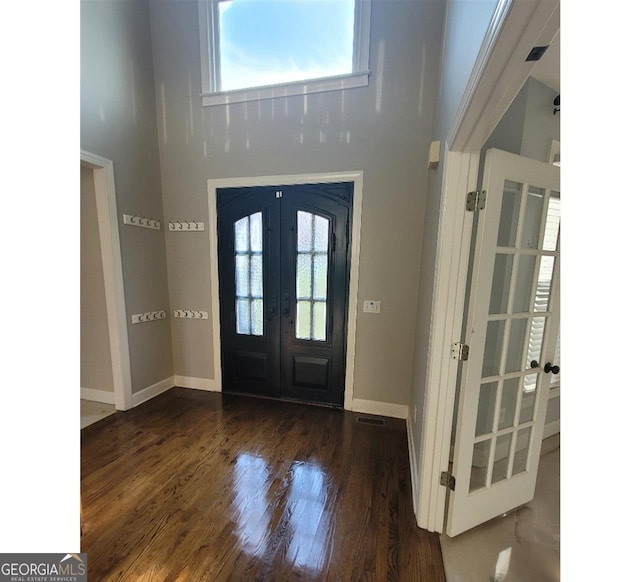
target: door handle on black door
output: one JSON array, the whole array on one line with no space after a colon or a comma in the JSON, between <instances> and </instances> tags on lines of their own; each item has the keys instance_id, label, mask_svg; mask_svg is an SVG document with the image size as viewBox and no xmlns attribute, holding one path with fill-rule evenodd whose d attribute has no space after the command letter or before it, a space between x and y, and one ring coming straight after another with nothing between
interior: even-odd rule
<instances>
[{"instance_id":1,"label":"door handle on black door","mask_svg":"<svg viewBox=\"0 0 640 582\"><path fill-rule=\"evenodd\" d=\"M283 296L283 302L282 315L286 317L290 316L289 315L290 307L290 298L288 294Z\"/></svg>"},{"instance_id":2,"label":"door handle on black door","mask_svg":"<svg viewBox=\"0 0 640 582\"><path fill-rule=\"evenodd\" d=\"M272 319L270 318L275 314L277 310L278 296L277 294L272 294L271 299L271 304L269 310L269 315L268 319Z\"/></svg>"},{"instance_id":3,"label":"door handle on black door","mask_svg":"<svg viewBox=\"0 0 640 582\"><path fill-rule=\"evenodd\" d=\"M560 370L559 366L555 365L553 365L550 363L546 363L544 369L545 373L549 373L550 372L554 374L558 374Z\"/></svg>"}]
</instances>

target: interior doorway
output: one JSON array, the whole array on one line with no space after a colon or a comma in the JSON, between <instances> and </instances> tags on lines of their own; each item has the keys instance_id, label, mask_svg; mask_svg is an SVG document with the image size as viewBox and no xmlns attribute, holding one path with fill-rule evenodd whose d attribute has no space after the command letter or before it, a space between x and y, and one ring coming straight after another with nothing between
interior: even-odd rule
<instances>
[{"instance_id":1,"label":"interior doorway","mask_svg":"<svg viewBox=\"0 0 640 582\"><path fill-rule=\"evenodd\" d=\"M217 194L218 257L220 288L223 390L344 406L350 231L353 197L353 182L218 189Z\"/></svg>"},{"instance_id":2,"label":"interior doorway","mask_svg":"<svg viewBox=\"0 0 640 582\"><path fill-rule=\"evenodd\" d=\"M117 214L113 161L81 149L80 157L81 183L81 211L86 211L81 216L81 237L86 238L92 250L81 263L83 283L90 287L86 296L87 301L81 310L82 325L84 329L81 334L81 399L113 406L115 411L131 409L131 378L123 277ZM87 416L96 416L93 408ZM100 415L105 414L102 405ZM89 249L83 248L83 254Z\"/></svg>"},{"instance_id":3,"label":"interior doorway","mask_svg":"<svg viewBox=\"0 0 640 582\"><path fill-rule=\"evenodd\" d=\"M442 533L445 528L449 487L454 482L446 476L450 470L450 448L460 359L452 357L452 346L460 343L462 338L464 306L467 289L467 266L473 228L473 213L467 210L468 193L477 190L481 150L537 64L526 59L532 48L550 45L560 30L560 10L558 2L536 2L498 3L451 123L443 136L442 171L440 209L433 289L433 310L426 363L423 425L421 433L415 510L418 524L425 529Z\"/></svg>"},{"instance_id":4,"label":"interior doorway","mask_svg":"<svg viewBox=\"0 0 640 582\"><path fill-rule=\"evenodd\" d=\"M113 371L109 335L107 308L104 273L100 243L95 185L93 169L80 164L80 295L81 299L80 310L81 317L80 336L81 429L115 410Z\"/></svg>"}]
</instances>

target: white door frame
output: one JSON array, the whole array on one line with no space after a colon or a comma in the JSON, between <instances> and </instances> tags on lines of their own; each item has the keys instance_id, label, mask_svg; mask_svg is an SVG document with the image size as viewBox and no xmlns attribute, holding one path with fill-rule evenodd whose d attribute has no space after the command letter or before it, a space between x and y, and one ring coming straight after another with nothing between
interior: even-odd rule
<instances>
[{"instance_id":1,"label":"white door frame","mask_svg":"<svg viewBox=\"0 0 640 582\"><path fill-rule=\"evenodd\" d=\"M321 183L350 182L354 184L352 215L352 229L350 245L350 273L348 295L348 315L345 379L344 410L353 410L355 350L359 272L361 224L363 189L363 171L350 171L346 172L266 176L219 179L208 179L207 184L208 188L212 311L214 371L214 391L222 391L221 338L220 302L219 291L217 231L217 210L216 197L218 189L236 187L282 186Z\"/></svg>"},{"instance_id":2,"label":"white door frame","mask_svg":"<svg viewBox=\"0 0 640 582\"><path fill-rule=\"evenodd\" d=\"M462 98L451 130L445 141L438 238L427 368L421 454L418 464L419 493L415 510L418 525L430 531L443 532L447 489L440 485L440 473L449 470L450 452L458 363L450 357L451 344L462 341L462 327L473 216L465 210L465 192L476 189L479 164L479 152L529 76L536 63L525 61L532 47L549 45L560 30L560 0L499 0Z\"/></svg>"},{"instance_id":3,"label":"white door frame","mask_svg":"<svg viewBox=\"0 0 640 582\"><path fill-rule=\"evenodd\" d=\"M80 155L81 165L92 169L97 208L99 234L103 271L111 356L115 406L119 410L126 410L132 408L132 393L131 372L122 265L116 201L113 161L81 149Z\"/></svg>"}]
</instances>

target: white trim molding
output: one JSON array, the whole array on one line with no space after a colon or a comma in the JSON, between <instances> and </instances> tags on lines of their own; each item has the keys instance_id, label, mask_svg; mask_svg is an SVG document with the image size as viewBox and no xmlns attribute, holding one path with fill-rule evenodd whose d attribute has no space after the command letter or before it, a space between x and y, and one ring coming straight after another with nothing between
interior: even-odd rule
<instances>
[{"instance_id":1,"label":"white trim molding","mask_svg":"<svg viewBox=\"0 0 640 582\"><path fill-rule=\"evenodd\" d=\"M408 406L394 403L375 401L360 399L353 399L352 404L352 411L355 412L401 419L407 419L408 415Z\"/></svg>"},{"instance_id":2,"label":"white trim molding","mask_svg":"<svg viewBox=\"0 0 640 582\"><path fill-rule=\"evenodd\" d=\"M174 387L174 376L171 376L154 384L132 394L132 403L134 407L138 406L143 403L153 398Z\"/></svg>"},{"instance_id":3,"label":"white trim molding","mask_svg":"<svg viewBox=\"0 0 640 582\"><path fill-rule=\"evenodd\" d=\"M472 71L447 140L452 151L474 152L480 150L516 96L536 65L535 61L525 61L533 46L548 46L558 34L560 27L560 0L499 0Z\"/></svg>"},{"instance_id":4,"label":"white trim molding","mask_svg":"<svg viewBox=\"0 0 640 582\"><path fill-rule=\"evenodd\" d=\"M457 374L457 362L450 358L451 343L461 341L468 261L473 219L472 214L465 211L465 192L475 188L479 154L458 154L450 152L445 148L443 171L443 200L441 204L432 308L432 318L427 356L427 375L425 385L426 394L423 409L423 423L421 457L418 461L419 492L417 497L416 514L418 525L431 531L442 531L445 513L446 491L439 483L440 472L448 470Z\"/></svg>"},{"instance_id":5,"label":"white trim molding","mask_svg":"<svg viewBox=\"0 0 640 582\"><path fill-rule=\"evenodd\" d=\"M114 392L110 391L81 387L81 399L97 402L115 405L115 397Z\"/></svg>"},{"instance_id":6,"label":"white trim molding","mask_svg":"<svg viewBox=\"0 0 640 582\"><path fill-rule=\"evenodd\" d=\"M368 86L370 73L366 71L364 72L310 80L293 83L286 83L255 88L202 94L202 106L224 105L269 99L334 91Z\"/></svg>"},{"instance_id":7,"label":"white trim molding","mask_svg":"<svg viewBox=\"0 0 640 582\"><path fill-rule=\"evenodd\" d=\"M173 381L175 387L187 388L208 391L220 392L213 379L193 377L175 375Z\"/></svg>"},{"instance_id":8,"label":"white trim molding","mask_svg":"<svg viewBox=\"0 0 640 582\"><path fill-rule=\"evenodd\" d=\"M560 433L560 417L557 420L545 423L543 435L543 439L554 435ZM548 408L549 404L552 400L560 398L560 389L559 387L549 391L549 395L547 405L547 410L545 414L548 413Z\"/></svg>"},{"instance_id":9,"label":"white trim molding","mask_svg":"<svg viewBox=\"0 0 640 582\"><path fill-rule=\"evenodd\" d=\"M132 400L132 406L136 407L165 392L175 387L180 388L193 389L213 392L217 391L215 383L213 379L173 375L162 380L137 392L133 393ZM96 397L91 399L103 402L108 402L105 400L98 400ZM92 391L96 393L102 391Z\"/></svg>"},{"instance_id":10,"label":"white trim molding","mask_svg":"<svg viewBox=\"0 0 640 582\"><path fill-rule=\"evenodd\" d=\"M560 433L560 419L547 424L545 424L543 432L543 439L545 439Z\"/></svg>"},{"instance_id":11,"label":"white trim molding","mask_svg":"<svg viewBox=\"0 0 640 582\"><path fill-rule=\"evenodd\" d=\"M94 185L96 198L100 244L102 259L112 367L115 405L118 410L126 410L132 407L132 394L131 371L121 254L116 198L113 161L81 149L80 154L80 164L93 170Z\"/></svg>"},{"instance_id":12,"label":"white trim molding","mask_svg":"<svg viewBox=\"0 0 640 582\"><path fill-rule=\"evenodd\" d=\"M409 454L409 462L412 498L412 506L414 509L414 513L416 513L416 509L418 505L418 491L417 487L419 470L418 461L415 450L414 441L414 437L411 419L407 417L406 421L407 431L407 435Z\"/></svg>"},{"instance_id":13,"label":"white trim molding","mask_svg":"<svg viewBox=\"0 0 640 582\"><path fill-rule=\"evenodd\" d=\"M216 197L217 189L235 187L280 186L340 182L352 182L354 186L352 206L352 228L350 250L350 269L348 299L348 323L347 327L344 410L352 410L354 399L356 329L358 313L358 291L363 190L363 171L350 171L345 172L264 176L239 178L211 179L207 180L209 207L209 225L212 303L211 318L213 329L213 352L215 391L221 391L222 368L221 363L221 329L218 266L217 223L217 212Z\"/></svg>"}]
</instances>

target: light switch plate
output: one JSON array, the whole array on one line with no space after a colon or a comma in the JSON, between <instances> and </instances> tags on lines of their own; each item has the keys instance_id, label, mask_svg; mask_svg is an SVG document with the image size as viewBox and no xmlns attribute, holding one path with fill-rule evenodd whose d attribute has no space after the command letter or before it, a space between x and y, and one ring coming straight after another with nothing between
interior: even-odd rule
<instances>
[{"instance_id":1,"label":"light switch plate","mask_svg":"<svg viewBox=\"0 0 640 582\"><path fill-rule=\"evenodd\" d=\"M364 302L363 311L366 313L375 313L379 314L381 309L381 301L373 300L365 300Z\"/></svg>"}]
</instances>

